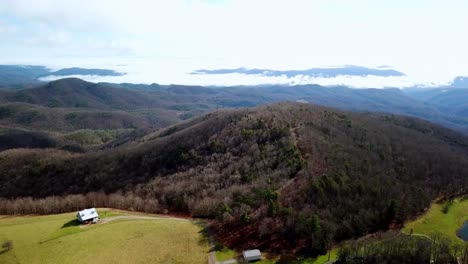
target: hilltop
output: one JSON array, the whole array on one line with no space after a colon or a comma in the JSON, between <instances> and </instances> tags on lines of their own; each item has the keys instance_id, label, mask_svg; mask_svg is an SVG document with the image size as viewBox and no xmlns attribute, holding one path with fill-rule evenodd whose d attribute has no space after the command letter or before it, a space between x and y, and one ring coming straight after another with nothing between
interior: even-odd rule
<instances>
[{"instance_id":1,"label":"hilltop","mask_svg":"<svg viewBox=\"0 0 468 264\"><path fill-rule=\"evenodd\" d=\"M61 150L11 150L0 153L0 192L4 198L32 197L42 198L101 192L96 199L97 206L107 206L153 212L169 212L188 213L194 216L214 219L214 228L219 239L234 247L252 246L274 250L286 249L314 254L322 253L333 243L397 225L423 212L436 197L467 194L468 154L468 139L463 135L425 121L401 116L344 112L334 109L299 103L279 103L255 108L217 111L131 140L124 145L84 154L68 153ZM41 212L41 206L33 207L34 200L20 200L21 210ZM55 202L56 211L64 211L75 196ZM16 203L0 203L0 211L7 211Z\"/></svg>"},{"instance_id":2,"label":"hilltop","mask_svg":"<svg viewBox=\"0 0 468 264\"><path fill-rule=\"evenodd\" d=\"M160 128L173 124L181 120L181 114L176 110L170 109L166 104L162 104L158 97L141 91L137 91L100 84L89 83L75 78L67 78L30 88L0 91L0 125L7 127L35 130L62 132L70 132L82 129L105 129L109 130L122 129L137 129Z\"/></svg>"}]
</instances>

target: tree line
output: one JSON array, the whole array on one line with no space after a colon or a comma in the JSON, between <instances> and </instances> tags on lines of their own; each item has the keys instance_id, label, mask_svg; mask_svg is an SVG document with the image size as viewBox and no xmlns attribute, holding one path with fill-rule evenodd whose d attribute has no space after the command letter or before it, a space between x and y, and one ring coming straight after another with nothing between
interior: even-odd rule
<instances>
[{"instance_id":1,"label":"tree line","mask_svg":"<svg viewBox=\"0 0 468 264\"><path fill-rule=\"evenodd\" d=\"M391 264L389 263L410 264L416 263L425 264L468 264L468 244L455 244L441 234L434 233L428 239L419 237L411 236L399 233L390 232L385 234L380 234L370 239L366 239L359 241L350 242L339 248L336 264Z\"/></svg>"}]
</instances>

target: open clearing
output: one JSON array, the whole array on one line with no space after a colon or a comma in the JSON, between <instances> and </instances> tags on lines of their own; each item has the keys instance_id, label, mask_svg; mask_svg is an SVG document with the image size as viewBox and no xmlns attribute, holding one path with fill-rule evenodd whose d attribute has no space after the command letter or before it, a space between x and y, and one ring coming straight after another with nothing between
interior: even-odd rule
<instances>
[{"instance_id":1,"label":"open clearing","mask_svg":"<svg viewBox=\"0 0 468 264\"><path fill-rule=\"evenodd\" d=\"M151 218L144 214L139 217L118 217L122 215L139 216L137 214L120 211L109 211L105 209L97 210L100 215L114 220L109 222L104 219L101 223L94 225L88 225L84 229L74 223L75 213L41 216L24 216L18 217L0 216L0 242L8 239L13 241L13 250L0 254L0 263L88 263L206 263L209 247L201 232L201 228L191 221L162 217Z\"/></svg>"},{"instance_id":2,"label":"open clearing","mask_svg":"<svg viewBox=\"0 0 468 264\"><path fill-rule=\"evenodd\" d=\"M439 232L449 237L453 241L457 243L464 243L461 239L457 237L456 232L463 224L465 220L468 220L468 199L461 200L456 198L446 214L442 213L443 204L434 203L426 213L414 221L407 223L403 230L406 234L413 230L413 233L429 235L434 232Z\"/></svg>"}]
</instances>

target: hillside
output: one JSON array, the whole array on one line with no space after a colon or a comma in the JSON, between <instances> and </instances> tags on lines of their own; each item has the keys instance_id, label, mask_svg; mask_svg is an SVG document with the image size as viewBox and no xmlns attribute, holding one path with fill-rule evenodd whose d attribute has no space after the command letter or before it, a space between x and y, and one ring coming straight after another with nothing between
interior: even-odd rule
<instances>
[{"instance_id":1,"label":"hillside","mask_svg":"<svg viewBox=\"0 0 468 264\"><path fill-rule=\"evenodd\" d=\"M464 194L468 192L468 139L455 132L417 119L388 115L353 113L299 103L281 103L250 109L214 112L142 137L121 147L109 148L95 153L73 154L55 150L11 150L0 153L0 193L4 198L33 197L38 198L103 191L95 200L97 206L107 206L151 212L170 212L189 213L194 216L214 219L213 227L219 239L228 245L241 248L254 247L282 250L286 249L311 254L323 253L333 243L401 224L404 220L419 214L437 197ZM9 213L13 210L40 213L47 200L20 200L8 203L0 202L0 212ZM53 211L62 211L77 198L70 197L55 202Z\"/></svg>"},{"instance_id":2,"label":"hillside","mask_svg":"<svg viewBox=\"0 0 468 264\"><path fill-rule=\"evenodd\" d=\"M54 134L18 129L4 128L0 127L0 152L9 149L22 148L37 149L35 148L44 149L50 148L65 149L71 151L84 151L76 142L66 139Z\"/></svg>"},{"instance_id":3,"label":"hillside","mask_svg":"<svg viewBox=\"0 0 468 264\"><path fill-rule=\"evenodd\" d=\"M196 114L215 108L222 107L232 108L243 107L251 107L271 103L285 101L298 101L347 110L365 112L373 112L388 113L411 116L427 120L466 133L468 129L468 124L463 111L451 111L451 101L438 102L425 100L430 95L430 91L415 94L397 89L356 89L340 86L325 87L318 85L302 85L290 86L274 85L260 86L210 87L170 85L171 86L153 85L135 85L123 84L119 86L135 90L140 90L158 94L167 102L171 109L188 109L197 110ZM457 94L459 101L466 101L467 94ZM176 101L179 105L173 105Z\"/></svg>"},{"instance_id":4,"label":"hillside","mask_svg":"<svg viewBox=\"0 0 468 264\"><path fill-rule=\"evenodd\" d=\"M102 129L143 128L161 128L172 124L180 120L175 112L158 109L152 109L136 111L104 110L73 108L51 108L28 104L20 103L9 103L0 105L0 125L8 127L47 131L69 132L82 129Z\"/></svg>"},{"instance_id":5,"label":"hillside","mask_svg":"<svg viewBox=\"0 0 468 264\"><path fill-rule=\"evenodd\" d=\"M468 104L466 100L468 96L468 89L464 88L437 88L439 89L421 90L412 90L408 91L408 94L414 97L418 97L425 102L435 105L455 115L466 116L463 111L468 108Z\"/></svg>"},{"instance_id":6,"label":"hillside","mask_svg":"<svg viewBox=\"0 0 468 264\"><path fill-rule=\"evenodd\" d=\"M23 89L11 92L4 96L6 101L11 102L21 102L39 105L49 107L76 107L102 109L128 109L156 107L159 101L150 98L146 95L140 92L133 92L126 89L120 89L108 86L86 82L80 79L74 78L69 78L51 82L41 86L28 89Z\"/></svg>"},{"instance_id":7,"label":"hillside","mask_svg":"<svg viewBox=\"0 0 468 264\"><path fill-rule=\"evenodd\" d=\"M137 128L159 128L168 125L221 108L253 107L270 103L285 101L298 101L353 111L389 113L418 117L468 134L468 122L466 118L467 107L464 103L467 93L461 93L463 89L454 90L450 98L438 91L420 90L403 91L398 89L353 89L339 86L327 87L312 85L283 86L279 85L260 86L218 87L189 86L177 85L157 85L97 83L90 83L74 78L68 78L29 88L4 90L0 92L0 101L1 105L23 103L43 107L44 112L59 108L63 111L74 111L81 109L90 112L97 112L121 111L128 115L127 119L133 119L130 123ZM13 121L9 124L10 120L4 120L1 124L7 126L34 129L38 128ZM92 121L80 126L76 129L96 129ZM76 126L73 120L68 125L67 131ZM128 128L128 126L117 125L121 128ZM110 129L117 128L115 124ZM52 123L49 127L56 127Z\"/></svg>"},{"instance_id":8,"label":"hillside","mask_svg":"<svg viewBox=\"0 0 468 264\"><path fill-rule=\"evenodd\" d=\"M62 132L70 132L82 129L148 129L161 128L210 110L213 107L202 104L193 103L189 95L168 94L155 91L150 92L114 85L89 83L75 78L68 78L29 88L0 91L0 125L7 127L34 130Z\"/></svg>"}]
</instances>

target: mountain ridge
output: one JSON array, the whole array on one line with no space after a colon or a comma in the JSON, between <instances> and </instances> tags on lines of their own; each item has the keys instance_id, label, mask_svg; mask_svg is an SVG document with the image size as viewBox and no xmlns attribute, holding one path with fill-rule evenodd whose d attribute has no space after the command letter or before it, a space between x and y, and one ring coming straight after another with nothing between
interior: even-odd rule
<instances>
[{"instance_id":1,"label":"mountain ridge","mask_svg":"<svg viewBox=\"0 0 468 264\"><path fill-rule=\"evenodd\" d=\"M58 196L102 191L102 200L95 200L105 206L109 198L124 195L148 201L146 207L141 204L127 205L147 212L173 212L190 213L193 217L214 218L214 229L219 239L234 247L242 247L247 240L251 246L275 251L287 249L312 254L323 254L331 240L337 242L387 228L419 214L437 197L466 194L468 184L468 138L454 131L414 118L390 115L346 112L330 108L298 103L278 103L254 108L213 112L155 132L121 146L91 153L73 154L49 150L8 150L0 153L0 193L5 198ZM236 238L229 237L233 232L240 235Z\"/></svg>"},{"instance_id":2,"label":"mountain ridge","mask_svg":"<svg viewBox=\"0 0 468 264\"><path fill-rule=\"evenodd\" d=\"M293 77L298 75L316 77L330 78L340 76L370 76L368 75L389 77L390 76L405 76L404 73L391 69L385 68L373 68L351 65L347 65L339 67L319 68L312 68L304 70L277 70L267 69L247 68L243 67L234 69L216 69L212 70L202 69L191 72L191 74L204 74L208 75L213 74L234 74L232 73L250 75L273 76L280 76Z\"/></svg>"},{"instance_id":3,"label":"mountain ridge","mask_svg":"<svg viewBox=\"0 0 468 264\"><path fill-rule=\"evenodd\" d=\"M404 91L397 89L352 89L340 86L325 87L317 85L280 86L282 85L246 87L214 87L171 85L152 85L95 83L86 82L75 78L66 78L31 88L0 91L0 104L24 102L49 108L88 109L88 111L106 111L115 110L124 111L138 119L142 115L152 123L157 124L136 128L161 127L158 120L165 119L163 115L156 115L152 113L165 113L173 123L163 123L170 125L182 120L221 108L255 107L259 105L283 101L297 101L322 105L352 111L389 113L412 116L428 120L468 134L468 123L463 114L467 111L463 101L467 96L462 89L453 90L454 95L452 99L442 103L428 99L417 91ZM433 92L427 91L424 95L441 94L438 89ZM90 127L80 127L94 129Z\"/></svg>"}]
</instances>

